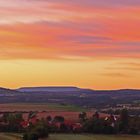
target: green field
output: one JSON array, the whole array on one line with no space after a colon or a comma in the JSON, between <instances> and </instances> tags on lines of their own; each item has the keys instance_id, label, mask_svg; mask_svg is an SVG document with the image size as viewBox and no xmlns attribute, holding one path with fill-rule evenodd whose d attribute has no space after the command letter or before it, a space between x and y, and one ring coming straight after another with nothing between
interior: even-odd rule
<instances>
[{"instance_id":1,"label":"green field","mask_svg":"<svg viewBox=\"0 0 140 140\"><path fill-rule=\"evenodd\" d=\"M124 135L120 135L122 136L118 135L80 135L74 134L76 135L72 134L74 135L64 134L52 134L54 135L50 135L49 138L45 139L41 139L44 140L140 140L140 136L136 136ZM16 134L0 133L0 140L21 140L21 136L17 134Z\"/></svg>"},{"instance_id":2,"label":"green field","mask_svg":"<svg viewBox=\"0 0 140 140\"><path fill-rule=\"evenodd\" d=\"M10 103L8 104L0 104L0 110L4 112L5 111L73 111L78 112L76 111L80 112L83 111L87 111L87 110L81 107L73 105L66 104L62 104L48 103Z\"/></svg>"},{"instance_id":3,"label":"green field","mask_svg":"<svg viewBox=\"0 0 140 140\"><path fill-rule=\"evenodd\" d=\"M128 136L113 135L110 136L106 135L72 135L62 134L59 134L55 135L50 135L50 137L46 140L140 140L140 136L130 136L126 135Z\"/></svg>"},{"instance_id":4,"label":"green field","mask_svg":"<svg viewBox=\"0 0 140 140\"><path fill-rule=\"evenodd\" d=\"M77 111L75 112L79 111L78 112L84 111L88 111L87 110L81 107L75 105L63 104L56 104L52 103L51 105L51 103L49 104L48 102L47 107L52 110L56 110L60 111L58 110L63 111Z\"/></svg>"}]
</instances>

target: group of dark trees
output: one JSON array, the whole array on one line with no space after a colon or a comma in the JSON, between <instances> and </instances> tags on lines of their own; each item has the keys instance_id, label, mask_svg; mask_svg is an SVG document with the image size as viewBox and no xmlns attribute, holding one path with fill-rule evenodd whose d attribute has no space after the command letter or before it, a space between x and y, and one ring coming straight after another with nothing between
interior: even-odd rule
<instances>
[{"instance_id":1,"label":"group of dark trees","mask_svg":"<svg viewBox=\"0 0 140 140\"><path fill-rule=\"evenodd\" d=\"M22 113L14 113L16 114L8 113L4 113L0 120L0 132L9 132L24 133L23 138L23 140L37 140L40 138L48 137L49 133L78 133L107 134L139 134L140 132L140 117L138 116L129 116L128 110L124 109L120 112L120 114L116 116L112 114L110 116L106 117L102 117L98 112L94 113L92 117L90 118L89 119L85 111L79 114L79 124L81 125L78 129L74 129L74 126L66 123L65 118L62 116L55 116L53 119L50 115L45 119L39 120L37 119L36 123L32 124L30 121L28 127L24 128L20 123L24 121ZM33 117L36 117L36 114L32 112L33 113L29 113L29 119Z\"/></svg>"},{"instance_id":2,"label":"group of dark trees","mask_svg":"<svg viewBox=\"0 0 140 140\"><path fill-rule=\"evenodd\" d=\"M85 113L81 113L85 115L79 115L80 119L81 118L83 126L83 132L93 133L100 134L139 134L140 130L140 117L138 116L130 116L128 115L128 111L125 109L123 109L120 113L120 115L118 116L110 115L110 116L105 118L101 118L98 113L98 112L95 113L92 118L88 119Z\"/></svg>"},{"instance_id":3,"label":"group of dark trees","mask_svg":"<svg viewBox=\"0 0 140 140\"><path fill-rule=\"evenodd\" d=\"M23 116L23 114L21 113L10 113L6 112L4 113L3 112L3 116L0 119L0 132L5 132L24 133L23 138L23 140L38 140L40 138L48 137L48 128L47 121L42 120L38 120L34 126L32 123L29 123L29 127L25 128L24 129L21 123L22 122L24 121ZM33 117L34 115L35 114L31 112L30 114L29 112L29 118Z\"/></svg>"},{"instance_id":4,"label":"group of dark trees","mask_svg":"<svg viewBox=\"0 0 140 140\"><path fill-rule=\"evenodd\" d=\"M42 120L38 121L35 125L30 124L28 128L26 130L23 136L23 140L38 140L40 138L47 138L49 134L48 126L46 122L47 121Z\"/></svg>"},{"instance_id":5,"label":"group of dark trees","mask_svg":"<svg viewBox=\"0 0 140 140\"><path fill-rule=\"evenodd\" d=\"M65 120L63 116L56 116L53 118L50 116L49 115L46 119L36 120L38 121L34 124L30 123L28 128L25 129L24 131L25 131L23 136L23 140L38 140L40 138L47 138L49 134L50 133L59 132L63 130L64 133L64 125L63 125ZM58 130L58 127L54 125L56 123L60 123L60 126ZM32 112L29 116L32 116ZM50 123L50 122L52 122L51 126Z\"/></svg>"},{"instance_id":6,"label":"group of dark trees","mask_svg":"<svg viewBox=\"0 0 140 140\"><path fill-rule=\"evenodd\" d=\"M14 114L10 113L4 113L2 117L0 119L0 123L1 121L0 126L0 132L22 132L22 126L20 124L21 121L23 121L22 113L18 113Z\"/></svg>"}]
</instances>

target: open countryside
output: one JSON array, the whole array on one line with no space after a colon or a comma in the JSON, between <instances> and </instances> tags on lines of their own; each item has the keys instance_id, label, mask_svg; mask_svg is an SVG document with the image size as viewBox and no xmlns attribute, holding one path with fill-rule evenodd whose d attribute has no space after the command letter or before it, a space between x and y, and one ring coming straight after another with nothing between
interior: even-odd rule
<instances>
[{"instance_id":1,"label":"open countryside","mask_svg":"<svg viewBox=\"0 0 140 140\"><path fill-rule=\"evenodd\" d=\"M140 140L140 0L0 0L0 140Z\"/></svg>"}]
</instances>

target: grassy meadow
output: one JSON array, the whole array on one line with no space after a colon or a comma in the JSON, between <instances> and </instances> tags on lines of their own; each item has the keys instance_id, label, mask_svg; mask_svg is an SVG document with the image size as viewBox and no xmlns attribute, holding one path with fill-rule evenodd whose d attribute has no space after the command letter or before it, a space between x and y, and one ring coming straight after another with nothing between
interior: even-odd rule
<instances>
[{"instance_id":1,"label":"grassy meadow","mask_svg":"<svg viewBox=\"0 0 140 140\"><path fill-rule=\"evenodd\" d=\"M50 137L46 140L140 140L140 136L131 136L125 135L127 136L113 135L74 135L60 134L56 134L54 135L50 135Z\"/></svg>"},{"instance_id":2,"label":"grassy meadow","mask_svg":"<svg viewBox=\"0 0 140 140\"><path fill-rule=\"evenodd\" d=\"M140 140L140 136L123 135L86 135L72 134L74 135L70 134L53 134L48 137L50 138L42 139L39 140ZM0 133L0 140L22 140L21 135L15 134L4 133Z\"/></svg>"},{"instance_id":3,"label":"grassy meadow","mask_svg":"<svg viewBox=\"0 0 140 140\"><path fill-rule=\"evenodd\" d=\"M63 104L47 103L10 103L8 104L0 104L0 110L3 111L73 111L78 112L76 111L80 112L83 111L87 111L87 110L81 107L73 105Z\"/></svg>"},{"instance_id":4,"label":"grassy meadow","mask_svg":"<svg viewBox=\"0 0 140 140\"><path fill-rule=\"evenodd\" d=\"M6 133L0 133L0 140L22 140L21 137L22 136L18 134Z\"/></svg>"}]
</instances>

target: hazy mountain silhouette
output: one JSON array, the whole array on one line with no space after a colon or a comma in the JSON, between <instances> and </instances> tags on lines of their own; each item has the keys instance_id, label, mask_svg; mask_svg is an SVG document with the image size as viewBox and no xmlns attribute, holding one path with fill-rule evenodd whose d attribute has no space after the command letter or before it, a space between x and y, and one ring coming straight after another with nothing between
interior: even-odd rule
<instances>
[{"instance_id":1,"label":"hazy mountain silhouette","mask_svg":"<svg viewBox=\"0 0 140 140\"><path fill-rule=\"evenodd\" d=\"M91 106L94 105L94 106L110 104L125 103L132 103L135 101L139 101L140 99L140 90L130 89L110 90L98 90L84 89L76 87L69 86L65 87L64 86L60 87L25 87L14 90L4 88L0 88L0 103L15 103L19 102L40 103L64 103L80 105L84 106L85 105Z\"/></svg>"}]
</instances>

